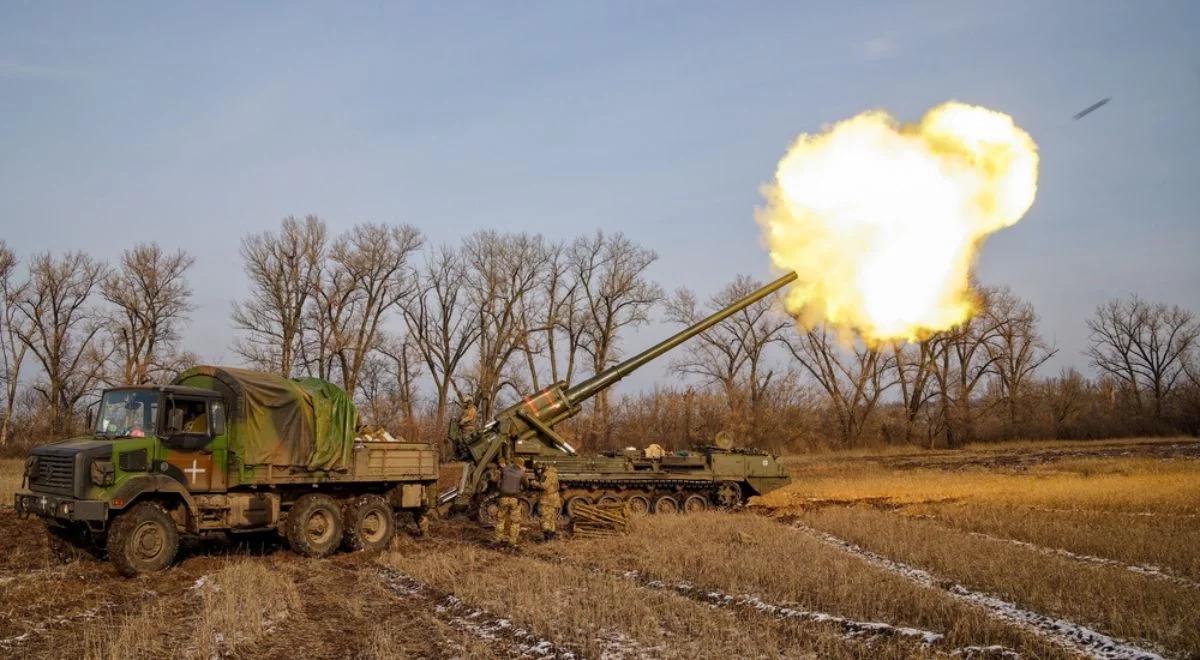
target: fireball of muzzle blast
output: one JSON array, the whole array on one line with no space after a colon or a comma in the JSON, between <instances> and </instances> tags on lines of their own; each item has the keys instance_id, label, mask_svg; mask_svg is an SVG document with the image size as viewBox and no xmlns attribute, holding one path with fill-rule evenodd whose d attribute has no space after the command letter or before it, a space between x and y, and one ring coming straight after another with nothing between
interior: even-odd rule
<instances>
[{"instance_id":1,"label":"fireball of muzzle blast","mask_svg":"<svg viewBox=\"0 0 1200 660\"><path fill-rule=\"evenodd\" d=\"M837 123L820 134L801 135L778 164L774 182L763 189L768 202L757 214L772 261L778 267L798 272L799 280L786 298L788 308L806 328L824 322L871 343L897 339L910 340L960 324L974 314L974 297L968 278L979 248L988 235L1016 223L1032 205L1037 189L1038 154L1034 142L1007 114L951 101L929 111L917 125L901 125L884 111L871 111Z\"/></svg>"}]
</instances>

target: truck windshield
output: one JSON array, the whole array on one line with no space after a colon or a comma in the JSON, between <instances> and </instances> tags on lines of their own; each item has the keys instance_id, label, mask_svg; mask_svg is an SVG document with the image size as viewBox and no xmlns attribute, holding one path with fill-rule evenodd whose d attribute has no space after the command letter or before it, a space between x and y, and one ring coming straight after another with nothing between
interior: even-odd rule
<instances>
[{"instance_id":1,"label":"truck windshield","mask_svg":"<svg viewBox=\"0 0 1200 660\"><path fill-rule=\"evenodd\" d=\"M112 390L105 393L102 400L95 430L97 434L112 437L142 437L155 430L160 396L158 392L151 390Z\"/></svg>"}]
</instances>

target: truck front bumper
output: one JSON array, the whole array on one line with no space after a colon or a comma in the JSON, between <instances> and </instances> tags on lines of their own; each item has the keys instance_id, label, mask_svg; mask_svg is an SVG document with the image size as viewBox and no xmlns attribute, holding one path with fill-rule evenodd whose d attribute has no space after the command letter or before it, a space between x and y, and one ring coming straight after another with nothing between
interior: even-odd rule
<instances>
[{"instance_id":1,"label":"truck front bumper","mask_svg":"<svg viewBox=\"0 0 1200 660\"><path fill-rule=\"evenodd\" d=\"M30 514L65 521L102 521L107 519L107 502L92 500L81 500L69 497L25 491L17 491L15 498L15 509L20 514Z\"/></svg>"}]
</instances>

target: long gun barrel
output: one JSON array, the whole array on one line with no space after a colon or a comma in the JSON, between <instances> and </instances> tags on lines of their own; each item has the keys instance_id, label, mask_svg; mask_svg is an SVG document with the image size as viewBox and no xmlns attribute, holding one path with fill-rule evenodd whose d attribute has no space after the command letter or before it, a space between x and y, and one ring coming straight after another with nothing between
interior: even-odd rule
<instances>
[{"instance_id":1,"label":"long gun barrel","mask_svg":"<svg viewBox=\"0 0 1200 660\"><path fill-rule=\"evenodd\" d=\"M554 426L578 413L583 402L610 387L629 374L674 348L787 285L797 278L796 273L791 272L745 296L734 303L651 347L573 386L557 383L496 414L495 419L474 433L456 439L460 457L469 463L458 488L443 495L440 501L465 504L482 484L486 469L503 451L514 450L518 453L537 453L574 454L574 449L554 431Z\"/></svg>"},{"instance_id":2,"label":"long gun barrel","mask_svg":"<svg viewBox=\"0 0 1200 660\"><path fill-rule=\"evenodd\" d=\"M622 378L695 336L700 334L793 281L797 278L797 273L791 272L749 294L731 305L717 312L638 354L566 390L565 397L574 404L585 400L614 384Z\"/></svg>"}]
</instances>

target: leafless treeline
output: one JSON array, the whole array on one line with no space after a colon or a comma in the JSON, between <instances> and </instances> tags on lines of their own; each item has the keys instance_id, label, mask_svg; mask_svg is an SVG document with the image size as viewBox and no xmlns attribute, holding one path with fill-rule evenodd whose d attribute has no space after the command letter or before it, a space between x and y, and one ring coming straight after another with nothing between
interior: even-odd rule
<instances>
[{"instance_id":1,"label":"leafless treeline","mask_svg":"<svg viewBox=\"0 0 1200 660\"><path fill-rule=\"evenodd\" d=\"M761 284L743 275L703 302L685 288L668 295L646 273L658 255L619 234L596 233L560 243L525 234L476 232L455 245L428 245L416 227L366 223L333 237L317 217L285 218L277 230L249 236L242 241L243 264L250 286L232 306L233 352L248 366L292 376L311 375L336 381L359 401L365 420L414 437L439 438L461 402L471 400L483 415L555 380L575 382L618 361L631 330L656 318L683 327L747 294ZM1040 336L1033 307L1005 288L979 287L978 314L960 327L907 341L868 346L825 327L801 329L770 299L750 306L671 355L668 367L687 383L593 403L568 429L584 446L603 447L654 442L676 446L705 441L725 429L746 443L784 450L888 442L953 447L971 441L1026 437L1091 437L1135 433L1197 432L1200 422L1199 326L1190 311L1133 297L1105 303L1088 322L1093 380L1070 368L1046 379L1037 370L1057 351ZM22 262L0 242L0 354L4 389L0 439L39 440L77 428L82 407L104 384L164 381L199 358L180 350L179 335L192 307L186 274L194 259L183 251L170 253L153 244L134 246L111 267L81 253L35 255Z\"/></svg>"}]
</instances>

